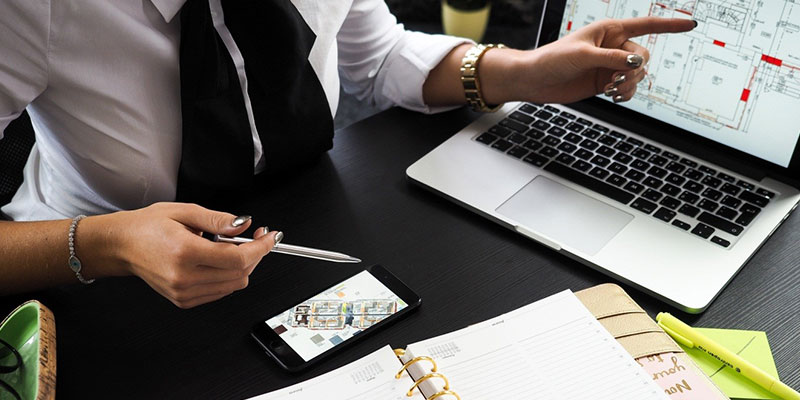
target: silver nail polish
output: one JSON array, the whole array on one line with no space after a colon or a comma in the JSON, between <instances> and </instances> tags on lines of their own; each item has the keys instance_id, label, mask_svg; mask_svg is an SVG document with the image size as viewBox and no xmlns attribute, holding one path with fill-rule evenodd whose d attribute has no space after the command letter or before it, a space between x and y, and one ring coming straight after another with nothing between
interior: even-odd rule
<instances>
[{"instance_id":1,"label":"silver nail polish","mask_svg":"<svg viewBox=\"0 0 800 400\"><path fill-rule=\"evenodd\" d=\"M614 87L612 87L604 91L605 96L610 97L612 97L618 94L618 88Z\"/></svg>"},{"instance_id":2,"label":"silver nail polish","mask_svg":"<svg viewBox=\"0 0 800 400\"><path fill-rule=\"evenodd\" d=\"M263 234L266 235L269 233L269 228L266 226L262 228Z\"/></svg>"},{"instance_id":3,"label":"silver nail polish","mask_svg":"<svg viewBox=\"0 0 800 400\"><path fill-rule=\"evenodd\" d=\"M626 75L624 74L618 74L614 79L612 83L612 85L617 86L625 82L626 80Z\"/></svg>"},{"instance_id":4,"label":"silver nail polish","mask_svg":"<svg viewBox=\"0 0 800 400\"><path fill-rule=\"evenodd\" d=\"M620 102L624 100L624 97L622 95L618 95L614 97L613 98L613 102L616 103Z\"/></svg>"},{"instance_id":5,"label":"silver nail polish","mask_svg":"<svg viewBox=\"0 0 800 400\"><path fill-rule=\"evenodd\" d=\"M277 244L281 242L284 236L283 232L281 231L279 231L275 236L275 244Z\"/></svg>"},{"instance_id":6,"label":"silver nail polish","mask_svg":"<svg viewBox=\"0 0 800 400\"><path fill-rule=\"evenodd\" d=\"M250 220L252 219L252 217L248 215L244 215L242 216L238 216L232 221L231 225L234 227L238 227L244 224Z\"/></svg>"},{"instance_id":7,"label":"silver nail polish","mask_svg":"<svg viewBox=\"0 0 800 400\"><path fill-rule=\"evenodd\" d=\"M631 54L626 57L626 62L629 67L636 68L640 67L643 63L644 61L643 57L637 54Z\"/></svg>"}]
</instances>

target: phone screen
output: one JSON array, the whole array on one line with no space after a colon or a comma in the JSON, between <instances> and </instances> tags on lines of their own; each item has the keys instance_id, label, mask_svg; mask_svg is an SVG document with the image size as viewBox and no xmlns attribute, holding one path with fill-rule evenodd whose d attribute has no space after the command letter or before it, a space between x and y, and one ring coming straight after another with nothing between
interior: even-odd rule
<instances>
[{"instance_id":1,"label":"phone screen","mask_svg":"<svg viewBox=\"0 0 800 400\"><path fill-rule=\"evenodd\" d=\"M285 311L267 320L266 324L306 362L334 347L350 339L374 325L408 306L402 299L368 271L362 271L356 275Z\"/></svg>"}]
</instances>

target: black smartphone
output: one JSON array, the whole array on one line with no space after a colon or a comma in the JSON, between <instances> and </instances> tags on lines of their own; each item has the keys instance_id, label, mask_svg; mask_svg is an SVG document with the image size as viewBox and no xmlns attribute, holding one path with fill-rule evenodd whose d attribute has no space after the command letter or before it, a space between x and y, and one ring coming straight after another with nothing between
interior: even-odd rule
<instances>
[{"instance_id":1,"label":"black smartphone","mask_svg":"<svg viewBox=\"0 0 800 400\"><path fill-rule=\"evenodd\" d=\"M289 309L256 324L251 334L264 350L284 369L294 372L305 369L369 333L389 324L418 307L422 299L406 285L381 265L373 265L365 270L333 286Z\"/></svg>"}]
</instances>

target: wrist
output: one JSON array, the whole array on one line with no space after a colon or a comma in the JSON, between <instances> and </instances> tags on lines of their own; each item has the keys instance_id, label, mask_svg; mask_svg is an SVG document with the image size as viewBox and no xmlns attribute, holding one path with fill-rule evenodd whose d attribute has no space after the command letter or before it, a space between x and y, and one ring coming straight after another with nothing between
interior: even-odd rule
<instances>
[{"instance_id":1,"label":"wrist","mask_svg":"<svg viewBox=\"0 0 800 400\"><path fill-rule=\"evenodd\" d=\"M520 74L523 69L524 62L522 60L526 52L518 50L503 48L505 49L493 49L485 53L480 62L478 79L479 78L481 82L481 90L484 101L488 104L501 104L510 101L521 100L522 96L518 93L519 87L517 79L521 76Z\"/></svg>"},{"instance_id":2,"label":"wrist","mask_svg":"<svg viewBox=\"0 0 800 400\"><path fill-rule=\"evenodd\" d=\"M87 279L91 279L114 276L123 276L130 275L125 263L119 255L120 244L117 235L112 228L111 221L113 214L87 217L81 220L76 230L75 241L75 254L80 258L82 266L82 275Z\"/></svg>"}]
</instances>

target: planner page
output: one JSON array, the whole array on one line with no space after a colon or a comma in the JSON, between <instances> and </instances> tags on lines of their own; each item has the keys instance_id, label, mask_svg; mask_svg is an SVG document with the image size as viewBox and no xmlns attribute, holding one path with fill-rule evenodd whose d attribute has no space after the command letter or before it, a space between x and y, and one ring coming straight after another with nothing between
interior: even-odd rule
<instances>
[{"instance_id":1,"label":"planner page","mask_svg":"<svg viewBox=\"0 0 800 400\"><path fill-rule=\"evenodd\" d=\"M667 400L665 393L570 291L564 291L503 315L457 331L410 345L407 349L412 355L428 355L435 359L441 372L449 379L451 388L466 400L503 399L549 400L553 399L588 400L620 399Z\"/></svg>"},{"instance_id":2,"label":"planner page","mask_svg":"<svg viewBox=\"0 0 800 400\"><path fill-rule=\"evenodd\" d=\"M425 400L419 391L415 391L412 398L405 395L414 382L406 374L400 379L396 379L395 374L403 367L389 345L369 355L340 368L317 377L292 386L252 398L260 400L317 400L321 399L332 400Z\"/></svg>"}]
</instances>

